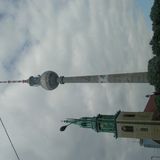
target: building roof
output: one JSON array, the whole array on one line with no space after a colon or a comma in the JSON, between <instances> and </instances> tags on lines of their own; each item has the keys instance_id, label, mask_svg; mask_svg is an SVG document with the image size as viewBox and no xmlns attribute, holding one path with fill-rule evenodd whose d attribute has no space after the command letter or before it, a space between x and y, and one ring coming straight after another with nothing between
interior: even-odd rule
<instances>
[{"instance_id":1,"label":"building roof","mask_svg":"<svg viewBox=\"0 0 160 160\"><path fill-rule=\"evenodd\" d=\"M155 96L156 97L155 95L151 95L149 98L149 99L146 106L144 110L144 112L155 112L156 110Z\"/></svg>"}]
</instances>

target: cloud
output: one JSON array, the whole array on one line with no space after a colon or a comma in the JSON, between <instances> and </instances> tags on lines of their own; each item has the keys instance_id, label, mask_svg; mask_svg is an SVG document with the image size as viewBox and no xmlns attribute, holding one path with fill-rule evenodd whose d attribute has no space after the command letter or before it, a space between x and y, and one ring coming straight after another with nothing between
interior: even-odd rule
<instances>
[{"instance_id":1,"label":"cloud","mask_svg":"<svg viewBox=\"0 0 160 160\"><path fill-rule=\"evenodd\" d=\"M82 0L67 1L63 0L54 0L38 1L32 0L23 1L10 1L0 2L0 31L1 35L0 40L0 59L1 79L26 79L30 76L40 74L47 70L54 70L60 75L68 76L81 75L103 74L140 71L147 71L147 62L151 57L151 49L149 43L152 33L148 30L147 25L141 13L135 6L134 1L122 0L107 0L98 1L94 0L90 1ZM69 117L77 118L83 116L94 116L99 113L106 114L113 114L118 110L137 111L142 111L148 100L143 97L154 89L147 84L67 84L61 85L54 91L45 91L41 88L31 87L27 85L17 84L15 85L4 85L0 88L1 92L0 96L1 114L17 149L22 159L58 159L62 160L67 159L89 159L93 160L102 159L128 159L129 156L137 155L137 159L142 159L143 155L139 151L139 143L134 144L126 140L114 140L113 135L100 133L98 134L91 130L87 130L72 126L63 133L59 133L59 127L63 125L60 121ZM2 141L0 146L5 149L0 156L2 160L9 157L16 158L13 153L4 135L0 134ZM117 153L114 153L115 149Z\"/></svg>"}]
</instances>

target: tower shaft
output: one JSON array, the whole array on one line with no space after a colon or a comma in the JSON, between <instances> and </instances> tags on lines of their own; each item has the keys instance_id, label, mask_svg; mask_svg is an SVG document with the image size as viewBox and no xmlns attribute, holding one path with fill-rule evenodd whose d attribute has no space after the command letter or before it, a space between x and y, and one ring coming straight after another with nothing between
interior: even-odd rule
<instances>
[{"instance_id":1,"label":"tower shaft","mask_svg":"<svg viewBox=\"0 0 160 160\"><path fill-rule=\"evenodd\" d=\"M126 73L116 74L100 75L81 76L69 77L59 77L58 76L57 81L62 84L67 83L148 83L147 72L138 72L136 73Z\"/></svg>"}]
</instances>

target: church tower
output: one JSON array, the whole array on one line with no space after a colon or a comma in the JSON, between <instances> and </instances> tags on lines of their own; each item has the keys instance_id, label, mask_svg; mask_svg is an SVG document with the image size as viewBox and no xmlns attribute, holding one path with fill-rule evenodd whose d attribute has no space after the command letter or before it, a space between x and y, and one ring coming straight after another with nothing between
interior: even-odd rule
<instances>
[{"instance_id":1,"label":"church tower","mask_svg":"<svg viewBox=\"0 0 160 160\"><path fill-rule=\"evenodd\" d=\"M113 133L116 138L139 138L137 139L144 138L148 138L156 140L160 140L160 120L154 118L154 113L152 112L123 112L119 111L114 115L103 115L99 114L97 117L83 117L79 119L68 119L63 122L68 123L68 125L64 126L61 127L60 130L63 131L65 130L67 126L74 124L79 126L83 128L90 128L96 131L97 132L104 132Z\"/></svg>"}]
</instances>

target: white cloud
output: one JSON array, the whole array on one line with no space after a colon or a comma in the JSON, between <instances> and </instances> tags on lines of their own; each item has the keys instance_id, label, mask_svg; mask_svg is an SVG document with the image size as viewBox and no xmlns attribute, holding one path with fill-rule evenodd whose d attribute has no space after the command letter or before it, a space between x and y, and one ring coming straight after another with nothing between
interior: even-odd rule
<instances>
[{"instance_id":1,"label":"white cloud","mask_svg":"<svg viewBox=\"0 0 160 160\"><path fill-rule=\"evenodd\" d=\"M98 1L94 0L90 1L82 0L67 1L63 0L52 0L40 1L32 0L22 2L18 1L12 1L0 2L0 10L3 14L0 17L0 31L1 35L0 39L1 79L23 79L27 78L31 75L37 75L47 70L53 70L62 75L68 76L94 74L101 74L127 72L142 71L147 71L147 62L151 56L151 50L149 44L151 36L143 17L137 8L135 8L134 1L122 0L107 0ZM127 141L123 141L115 140L111 135L94 133L94 131L71 127L63 133L59 133L59 127L63 124L59 121L69 117L93 116L99 113L109 114L113 114L118 110L142 111L147 101L148 100L143 97L154 89L147 84L77 84L66 84L59 86L55 91L47 92L40 88L32 88L26 85L16 84L1 87L0 101L1 109L1 114L17 149L22 159L58 159L62 160L67 159L89 159L93 160L102 159L126 159L134 153L138 159L142 159L143 155L139 151L138 143L133 145ZM0 134L2 140L0 148L5 148L0 156L1 159L7 159L9 155L13 158L15 158L13 153L4 135ZM125 149L132 147L132 151ZM116 149L117 154L113 153Z\"/></svg>"}]
</instances>

